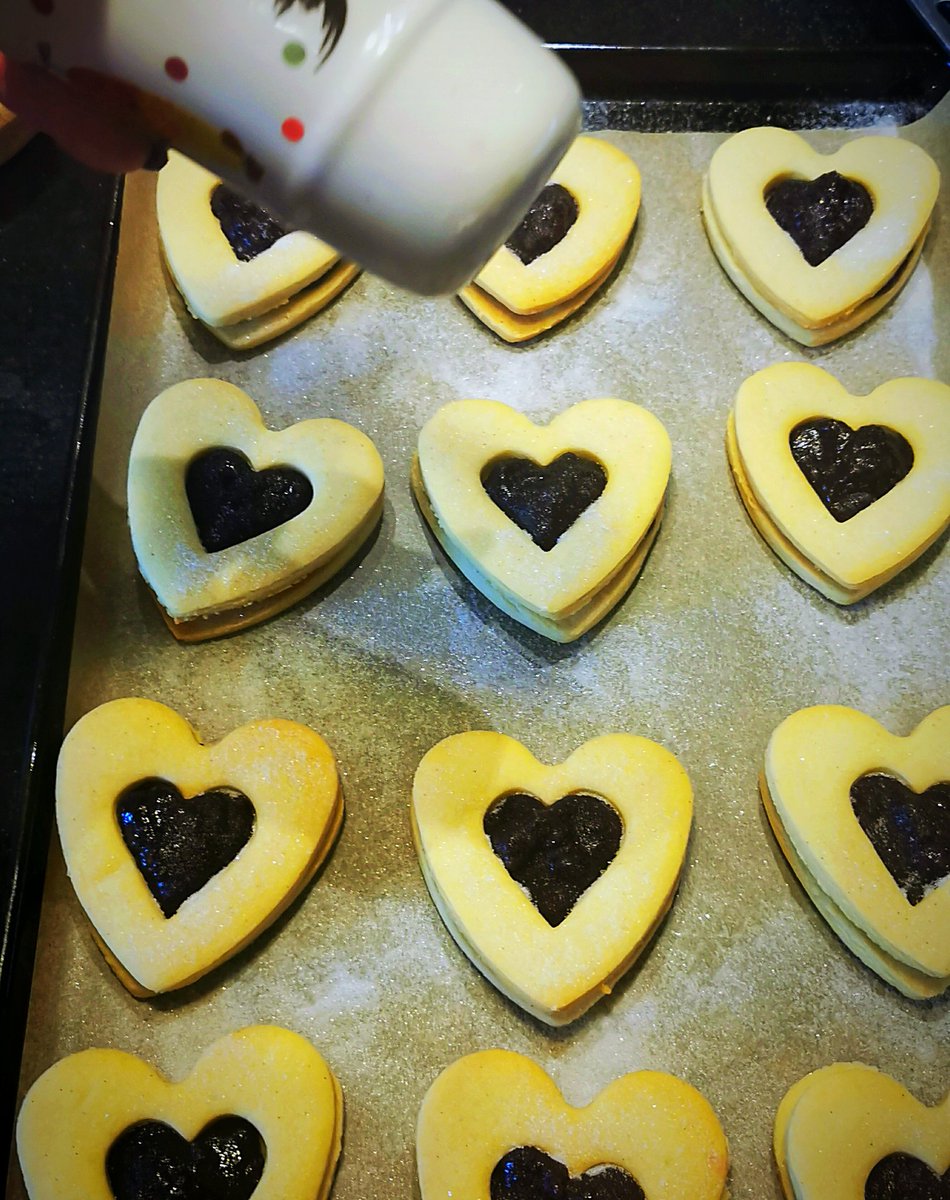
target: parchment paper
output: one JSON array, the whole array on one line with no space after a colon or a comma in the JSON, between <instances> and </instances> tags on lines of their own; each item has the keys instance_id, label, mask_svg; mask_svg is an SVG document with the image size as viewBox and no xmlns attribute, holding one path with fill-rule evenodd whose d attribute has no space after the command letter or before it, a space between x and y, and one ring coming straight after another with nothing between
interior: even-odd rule
<instances>
[{"instance_id":1,"label":"parchment paper","mask_svg":"<svg viewBox=\"0 0 950 1200\"><path fill-rule=\"evenodd\" d=\"M178 1078L214 1038L251 1022L279 1022L312 1038L342 1081L346 1140L334 1200L388 1200L415 1195L414 1122L420 1100L435 1075L456 1056L494 1045L518 1050L541 1062L573 1103L583 1104L619 1073L647 1067L671 1072L697 1086L715 1107L731 1143L733 1198L779 1197L771 1156L772 1117L783 1092L805 1072L837 1060L862 1060L891 1073L931 1104L950 1086L950 1019L947 1000L917 1004L892 991L845 949L812 907L775 848L755 787L769 733L789 712L814 703L850 704L903 735L947 699L947 555L941 543L885 589L850 609L837 608L791 574L758 538L733 491L723 446L726 416L742 379L779 360L811 360L832 372L855 394L902 374L950 380L950 104L902 132L936 157L946 181L922 260L900 298L857 334L822 350L806 351L770 327L728 283L706 243L698 211L702 172L723 135L598 132L630 153L643 171L643 204L630 251L607 287L576 318L537 343L516 349L501 343L453 299L419 300L364 274L330 309L269 349L233 356L190 319L160 266L151 177L128 180L69 698L69 722L112 697L148 696L178 709L208 741L253 718L278 715L313 725L334 747L346 785L346 824L324 871L286 915L246 951L186 991L144 1003L131 998L104 965L53 844L20 1094L56 1058L102 1044L138 1053ZM678 755L695 787L695 819L680 894L652 946L612 995L574 1025L552 1032L509 1003L469 964L444 928L424 887L411 842L408 811L412 775L423 753L444 736L466 729L501 729L545 761L559 761L589 737L619 729L651 737ZM251 393L272 428L316 414L346 418L373 438L387 466L387 499L380 533L358 564L320 593L269 623L229 639L188 646L174 642L137 575L124 515L128 449L141 411L164 386L197 375L229 379ZM673 473L666 519L635 590L600 628L576 644L560 648L510 622L468 585L432 543L411 500L407 474L419 427L441 404L460 397L498 398L543 421L585 397L633 399L659 415L673 439ZM807 137L828 152L854 132L822 131ZM24 1195L16 1166L7 1195Z\"/></svg>"}]
</instances>

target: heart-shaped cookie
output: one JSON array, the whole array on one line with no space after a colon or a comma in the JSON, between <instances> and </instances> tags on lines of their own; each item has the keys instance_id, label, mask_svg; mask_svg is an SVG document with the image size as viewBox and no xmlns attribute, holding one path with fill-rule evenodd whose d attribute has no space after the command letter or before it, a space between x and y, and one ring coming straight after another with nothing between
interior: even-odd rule
<instances>
[{"instance_id":1,"label":"heart-shaped cookie","mask_svg":"<svg viewBox=\"0 0 950 1200\"><path fill-rule=\"evenodd\" d=\"M684 860L692 815L692 793L688 777L673 755L648 739L626 734L603 735L580 746L563 764L541 765L519 741L495 732L471 732L450 736L431 749L420 762L413 784L412 815L413 835L423 874L439 913L462 950L501 992L543 1021L556 1026L573 1021L610 990L646 946L672 902Z\"/></svg>"},{"instance_id":2,"label":"heart-shaped cookie","mask_svg":"<svg viewBox=\"0 0 950 1200\"><path fill-rule=\"evenodd\" d=\"M36 1080L25 1097L17 1122L17 1149L30 1200L133 1200L141 1196L212 1197L231 1200L325 1200L332 1182L342 1141L343 1105L339 1084L319 1052L302 1036L274 1026L251 1026L223 1037L207 1049L186 1079L172 1083L139 1057L114 1049L88 1049L58 1061Z\"/></svg>"},{"instance_id":3,"label":"heart-shaped cookie","mask_svg":"<svg viewBox=\"0 0 950 1200\"><path fill-rule=\"evenodd\" d=\"M891 1200L896 1197L914 1197L920 1200L943 1200L950 1186L950 1094L932 1108L921 1103L893 1078L862 1063L837 1063L812 1072L791 1087L778 1107L774 1129L774 1154L786 1200Z\"/></svg>"},{"instance_id":4,"label":"heart-shaped cookie","mask_svg":"<svg viewBox=\"0 0 950 1200\"><path fill-rule=\"evenodd\" d=\"M774 731L768 745L762 788L763 800L780 845L816 906L842 940L872 969L904 993L916 998L938 994L950 984L950 706L929 714L908 737L896 737L862 712L839 706L815 706L792 714Z\"/></svg>"},{"instance_id":5,"label":"heart-shaped cookie","mask_svg":"<svg viewBox=\"0 0 950 1200\"><path fill-rule=\"evenodd\" d=\"M422 512L440 544L462 573L502 611L555 641L570 642L599 622L620 600L635 580L658 529L671 465L670 441L661 423L646 410L625 400L605 399L579 402L542 428L509 406L488 400L459 400L440 409L421 430L412 476L413 490Z\"/></svg>"},{"instance_id":6,"label":"heart-shaped cookie","mask_svg":"<svg viewBox=\"0 0 950 1200\"><path fill-rule=\"evenodd\" d=\"M278 432L266 429L254 401L236 386L219 380L197 379L174 385L155 398L143 414L131 448L128 478L129 526L139 568L177 638L192 641L235 631L273 616L326 582L352 558L376 527L382 512L383 466L377 450L364 434L339 419L307 419Z\"/></svg>"},{"instance_id":7,"label":"heart-shaped cookie","mask_svg":"<svg viewBox=\"0 0 950 1200\"><path fill-rule=\"evenodd\" d=\"M939 188L939 171L927 152L903 139L879 136L856 138L831 155L818 154L799 134L775 127L747 129L727 139L713 155L704 185L703 216L709 240L726 273L747 299L782 331L806 345L821 345L853 330L889 303L906 281L919 257Z\"/></svg>"},{"instance_id":8,"label":"heart-shaped cookie","mask_svg":"<svg viewBox=\"0 0 950 1200\"><path fill-rule=\"evenodd\" d=\"M133 995L144 996L186 986L237 952L273 921L302 890L327 855L343 820L343 799L334 758L324 739L307 727L285 720L254 721L205 747L184 719L164 705L144 699L119 699L92 710L73 726L60 751L57 778L57 822L68 875L110 966Z\"/></svg>"},{"instance_id":9,"label":"heart-shaped cookie","mask_svg":"<svg viewBox=\"0 0 950 1200\"><path fill-rule=\"evenodd\" d=\"M727 1139L711 1106L696 1089L669 1074L643 1070L616 1078L582 1109L567 1104L553 1080L533 1061L509 1050L491 1049L466 1056L449 1065L431 1085L420 1107L416 1135L417 1166L422 1200L529 1200L530 1196L573 1196L581 1185L583 1196L657 1200L716 1200L723 1195L729 1167ZM554 1177L574 1181L566 1192L552 1189Z\"/></svg>"},{"instance_id":10,"label":"heart-shaped cookie","mask_svg":"<svg viewBox=\"0 0 950 1200\"><path fill-rule=\"evenodd\" d=\"M215 175L173 150L158 176L156 196L158 225L164 257L171 275L190 312L227 346L248 350L289 331L327 305L359 272L357 265L341 260L337 252L310 233L284 230L271 215L237 195Z\"/></svg>"},{"instance_id":11,"label":"heart-shaped cookie","mask_svg":"<svg viewBox=\"0 0 950 1200\"><path fill-rule=\"evenodd\" d=\"M754 524L772 549L798 575L836 603L849 604L863 598L909 565L940 537L950 522L950 387L935 381L913 378L889 380L864 397L850 394L835 378L815 365L783 362L757 372L740 386L727 429L727 454L739 494Z\"/></svg>"},{"instance_id":12,"label":"heart-shaped cookie","mask_svg":"<svg viewBox=\"0 0 950 1200\"><path fill-rule=\"evenodd\" d=\"M486 264L473 283L459 291L460 300L485 324L507 342L523 342L555 326L580 308L609 277L633 229L640 203L640 174L635 164L611 143L588 135L577 138L518 228Z\"/></svg>"}]
</instances>

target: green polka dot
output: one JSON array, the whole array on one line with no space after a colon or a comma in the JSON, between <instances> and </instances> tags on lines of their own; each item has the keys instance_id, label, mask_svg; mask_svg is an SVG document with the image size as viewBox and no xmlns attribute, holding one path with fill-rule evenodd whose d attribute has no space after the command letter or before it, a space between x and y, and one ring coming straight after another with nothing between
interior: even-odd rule
<instances>
[{"instance_id":1,"label":"green polka dot","mask_svg":"<svg viewBox=\"0 0 950 1200\"><path fill-rule=\"evenodd\" d=\"M284 60L288 65L297 66L303 62L306 56L306 51L304 46L298 42L288 42L283 48L282 55Z\"/></svg>"}]
</instances>

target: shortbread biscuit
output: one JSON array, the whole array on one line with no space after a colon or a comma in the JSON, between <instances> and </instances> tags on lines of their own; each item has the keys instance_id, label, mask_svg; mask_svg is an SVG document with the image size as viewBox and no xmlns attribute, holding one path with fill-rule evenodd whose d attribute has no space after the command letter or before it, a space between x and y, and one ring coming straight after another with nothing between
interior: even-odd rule
<instances>
[{"instance_id":1,"label":"shortbread biscuit","mask_svg":"<svg viewBox=\"0 0 950 1200\"><path fill-rule=\"evenodd\" d=\"M636 578L659 527L671 465L670 441L662 424L645 409L624 400L604 399L581 402L557 416L548 426L539 426L507 405L488 400L463 400L443 406L422 429L412 470L413 489L421 511L440 544L461 572L503 612L554 641L574 641L601 620L620 600Z\"/></svg>"},{"instance_id":2,"label":"shortbread biscuit","mask_svg":"<svg viewBox=\"0 0 950 1200\"><path fill-rule=\"evenodd\" d=\"M737 490L756 528L779 557L802 578L839 605L853 604L889 581L922 554L946 531L950 518L950 387L935 381L912 378L889 380L864 397L851 395L833 376L811 364L783 363L759 371L741 385L727 426L727 452Z\"/></svg>"},{"instance_id":3,"label":"shortbread biscuit","mask_svg":"<svg viewBox=\"0 0 950 1200\"><path fill-rule=\"evenodd\" d=\"M439 913L462 950L501 992L545 1023L559 1026L573 1021L607 993L643 952L673 901L685 856L692 815L692 792L688 776L672 754L647 739L627 734L606 735L585 743L561 764L546 767L516 740L495 732L467 732L445 739L424 755L413 782L412 829L422 872Z\"/></svg>"},{"instance_id":4,"label":"shortbread biscuit","mask_svg":"<svg viewBox=\"0 0 950 1200\"><path fill-rule=\"evenodd\" d=\"M908 737L895 737L870 717L843 706L816 706L793 713L774 731L768 745L761 787L763 801L781 849L821 914L850 949L887 982L913 999L941 994L950 981L950 706L933 711Z\"/></svg>"},{"instance_id":5,"label":"shortbread biscuit","mask_svg":"<svg viewBox=\"0 0 950 1200\"><path fill-rule=\"evenodd\" d=\"M204 1052L187 1078L172 1083L142 1059L117 1049L89 1049L59 1060L35 1081L24 1099L17 1122L17 1151L30 1200L113 1200L116 1195L162 1194L195 1195L199 1177L203 1187L219 1185L214 1195L254 1196L254 1200L326 1200L333 1179L342 1142L343 1106L340 1085L318 1051L302 1036L275 1026L250 1026L221 1038Z\"/></svg>"},{"instance_id":6,"label":"shortbread biscuit","mask_svg":"<svg viewBox=\"0 0 950 1200\"><path fill-rule=\"evenodd\" d=\"M250 349L287 332L323 308L353 280L360 268L341 259L337 252L313 235L300 231L286 231L267 213L231 191L218 177L173 150L166 166L159 172L156 196L159 232L165 261L190 313L224 343L234 349Z\"/></svg>"},{"instance_id":7,"label":"shortbread biscuit","mask_svg":"<svg viewBox=\"0 0 950 1200\"><path fill-rule=\"evenodd\" d=\"M727 139L713 155L703 187L702 213L710 243L726 273L747 299L783 332L806 345L822 345L852 331L883 308L906 283L921 252L939 187L939 171L929 155L911 142L883 136L857 137L829 156L816 153L799 134L775 127L747 129Z\"/></svg>"},{"instance_id":8,"label":"shortbread biscuit","mask_svg":"<svg viewBox=\"0 0 950 1200\"><path fill-rule=\"evenodd\" d=\"M276 614L328 581L357 553L378 524L382 513L383 467L377 450L364 434L339 419L306 419L278 432L268 431L253 400L232 383L200 378L174 385L152 401L141 420L132 445L128 478L129 525L137 562L173 633L181 640L195 641L239 630Z\"/></svg>"},{"instance_id":9,"label":"shortbread biscuit","mask_svg":"<svg viewBox=\"0 0 950 1200\"><path fill-rule=\"evenodd\" d=\"M794 1084L782 1099L775 1117L773 1147L777 1168L786 1200L887 1200L899 1196L939 1196L946 1185L950 1171L950 1092L937 1106L925 1106L891 1076L862 1063L836 1063L814 1071Z\"/></svg>"},{"instance_id":10,"label":"shortbread biscuit","mask_svg":"<svg viewBox=\"0 0 950 1200\"><path fill-rule=\"evenodd\" d=\"M57 824L68 874L106 960L129 991L139 997L178 989L196 980L243 948L280 915L309 882L331 849L343 819L343 795L332 752L316 731L287 720L253 721L206 747L183 718L162 704L143 699L119 699L86 713L67 735L59 757L56 793Z\"/></svg>"},{"instance_id":11,"label":"shortbread biscuit","mask_svg":"<svg viewBox=\"0 0 950 1200\"><path fill-rule=\"evenodd\" d=\"M481 1200L543 1195L645 1196L657 1200L719 1200L725 1193L730 1157L724 1132L710 1104L695 1088L671 1075L644 1069L612 1080L585 1108L568 1105L553 1080L532 1060L508 1050L490 1049L454 1061L437 1077L422 1100L416 1128L417 1167L422 1200ZM596 1190L586 1191L578 1176L591 1178Z\"/></svg>"},{"instance_id":12,"label":"shortbread biscuit","mask_svg":"<svg viewBox=\"0 0 950 1200\"><path fill-rule=\"evenodd\" d=\"M574 142L524 220L471 283L459 293L460 299L484 323L507 342L523 342L555 326L576 311L601 287L613 271L634 227L640 201L640 174L635 164L609 141L583 135Z\"/></svg>"}]
</instances>

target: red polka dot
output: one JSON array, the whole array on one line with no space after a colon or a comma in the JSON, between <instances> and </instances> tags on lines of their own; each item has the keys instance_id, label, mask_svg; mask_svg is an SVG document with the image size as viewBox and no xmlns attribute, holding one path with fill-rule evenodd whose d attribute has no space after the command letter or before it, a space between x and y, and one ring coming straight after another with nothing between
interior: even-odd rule
<instances>
[{"instance_id":1,"label":"red polka dot","mask_svg":"<svg viewBox=\"0 0 950 1200\"><path fill-rule=\"evenodd\" d=\"M178 82L182 82L187 78L189 71L187 64L181 57L173 56L166 59L164 66L166 74L172 79Z\"/></svg>"},{"instance_id":2,"label":"red polka dot","mask_svg":"<svg viewBox=\"0 0 950 1200\"><path fill-rule=\"evenodd\" d=\"M35 10L42 15L50 15L54 9L54 0L32 0L32 5Z\"/></svg>"},{"instance_id":3,"label":"red polka dot","mask_svg":"<svg viewBox=\"0 0 950 1200\"><path fill-rule=\"evenodd\" d=\"M298 119L294 117L288 117L282 124L281 128L283 136L289 141L294 142L298 142L303 138L305 131L303 123Z\"/></svg>"}]
</instances>

